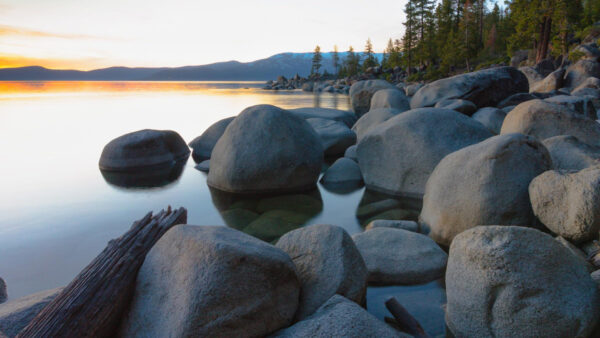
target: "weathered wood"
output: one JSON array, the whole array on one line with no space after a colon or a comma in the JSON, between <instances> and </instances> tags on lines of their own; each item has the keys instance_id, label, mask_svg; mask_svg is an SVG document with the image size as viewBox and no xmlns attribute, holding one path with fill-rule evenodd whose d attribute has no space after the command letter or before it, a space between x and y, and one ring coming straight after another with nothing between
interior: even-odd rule
<instances>
[{"instance_id":1,"label":"weathered wood","mask_svg":"<svg viewBox=\"0 0 600 338\"><path fill-rule=\"evenodd\" d=\"M429 336L423 329L420 324L399 302L393 297L388 299L385 304L387 308L394 317L401 331L405 332L415 337L420 338L429 338Z\"/></svg>"},{"instance_id":2,"label":"weathered wood","mask_svg":"<svg viewBox=\"0 0 600 338\"><path fill-rule=\"evenodd\" d=\"M182 208L172 211L170 205L167 210L163 210L155 216L149 213L141 219L133 223L131 229L120 237L110 241L105 249L51 302L19 333L18 337L111 337L115 335L122 316L129 306L134 290L136 277L147 253L163 234L173 226L187 222L187 210Z\"/></svg>"}]
</instances>

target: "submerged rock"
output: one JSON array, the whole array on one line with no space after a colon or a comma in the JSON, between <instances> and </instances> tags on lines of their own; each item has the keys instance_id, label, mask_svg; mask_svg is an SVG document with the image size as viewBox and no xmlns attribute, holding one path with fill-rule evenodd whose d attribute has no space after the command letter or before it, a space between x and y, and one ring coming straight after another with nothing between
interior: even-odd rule
<instances>
[{"instance_id":1,"label":"submerged rock","mask_svg":"<svg viewBox=\"0 0 600 338\"><path fill-rule=\"evenodd\" d=\"M369 274L368 283L378 285L420 284L429 282L443 277L447 259L446 253L431 239L427 236L406 230L380 227L364 232L353 235L353 240L365 261Z\"/></svg>"},{"instance_id":2,"label":"submerged rock","mask_svg":"<svg viewBox=\"0 0 600 338\"><path fill-rule=\"evenodd\" d=\"M210 158L212 153L213 148L219 139L223 134L228 125L233 121L235 117L230 117L218 121L212 125L205 131L199 136L193 140L189 143L189 147L192 148L192 156L199 161Z\"/></svg>"},{"instance_id":3,"label":"submerged rock","mask_svg":"<svg viewBox=\"0 0 600 338\"><path fill-rule=\"evenodd\" d=\"M349 93L353 109L357 117L360 117L366 113L367 113L371 105L371 100L374 94L378 91L382 89L390 89L397 90L395 86L384 80L367 80L365 81L359 81L353 84L350 89Z\"/></svg>"},{"instance_id":4,"label":"submerged rock","mask_svg":"<svg viewBox=\"0 0 600 338\"><path fill-rule=\"evenodd\" d=\"M356 142L356 134L351 130L342 122L321 118L310 118L306 120L313 128L320 138L324 151L325 156L334 156L343 154L348 147L354 145Z\"/></svg>"},{"instance_id":5,"label":"submerged rock","mask_svg":"<svg viewBox=\"0 0 600 338\"><path fill-rule=\"evenodd\" d=\"M190 153L189 149L179 134L173 131L167 130L154 130L146 129L123 135L109 142L104 148L101 155L99 163L100 169L107 171L137 171L148 168L164 166L174 166L176 162L183 160L188 158Z\"/></svg>"},{"instance_id":6,"label":"submerged rock","mask_svg":"<svg viewBox=\"0 0 600 338\"><path fill-rule=\"evenodd\" d=\"M320 138L309 124L301 118L275 106L259 105L244 109L228 127L213 150L207 182L209 186L225 191L237 193L259 193L307 190L314 187L320 173L323 159L323 149Z\"/></svg>"},{"instance_id":7,"label":"submerged rock","mask_svg":"<svg viewBox=\"0 0 600 338\"><path fill-rule=\"evenodd\" d=\"M371 128L380 124L401 113L402 111L396 109L388 108L382 108L378 109L371 110L361 117L351 129L356 133L357 138L357 142L361 140L367 133Z\"/></svg>"},{"instance_id":8,"label":"submerged rock","mask_svg":"<svg viewBox=\"0 0 600 338\"><path fill-rule=\"evenodd\" d=\"M496 135L500 133L502 125L507 113L500 109L491 107L486 107L478 110L472 117L475 120L483 124L489 130Z\"/></svg>"},{"instance_id":9,"label":"submerged rock","mask_svg":"<svg viewBox=\"0 0 600 338\"><path fill-rule=\"evenodd\" d=\"M434 108L424 108L411 110L400 114L370 129L357 145L358 161L365 183L368 188L396 195L419 198L423 195L427 179L439 161L446 155L469 145L480 142L493 135L482 124L454 110Z\"/></svg>"},{"instance_id":10,"label":"submerged rock","mask_svg":"<svg viewBox=\"0 0 600 338\"><path fill-rule=\"evenodd\" d=\"M14 337L24 328L28 325L35 316L63 290L63 288L57 288L55 289L47 290L10 301L0 305L0 333L3 333L9 337Z\"/></svg>"},{"instance_id":11,"label":"submerged rock","mask_svg":"<svg viewBox=\"0 0 600 338\"><path fill-rule=\"evenodd\" d=\"M600 314L600 295L596 284L591 278L585 264L565 247L546 234L531 228L508 226L489 226L470 229L457 236L450 247L446 278L447 305L446 312L446 323L456 337L509 337L517 334L523 337L587 337L594 328Z\"/></svg>"},{"instance_id":12,"label":"submerged rock","mask_svg":"<svg viewBox=\"0 0 600 338\"><path fill-rule=\"evenodd\" d=\"M519 225L526 226L533 225L535 220L529 201L528 186L532 180L552 166L550 156L544 146L532 137L518 134L496 136L480 143L459 150L445 157L437 166L428 180L423 201L423 206L419 220L421 225L432 230L429 234L436 242L446 245L450 244L456 235L470 228L480 225Z\"/></svg>"},{"instance_id":13,"label":"submerged rock","mask_svg":"<svg viewBox=\"0 0 600 338\"><path fill-rule=\"evenodd\" d=\"M300 287L294 264L287 254L271 245L232 229L225 227L178 225L169 230L150 250L138 274L135 291L130 310L122 322L120 335L130 337L243 336L264 336L291 324L298 305Z\"/></svg>"},{"instance_id":14,"label":"submerged rock","mask_svg":"<svg viewBox=\"0 0 600 338\"><path fill-rule=\"evenodd\" d=\"M327 169L320 181L323 185L338 185L345 184L358 185L362 185L363 181L359 166L356 162L348 158L342 157L337 160L331 167Z\"/></svg>"},{"instance_id":15,"label":"submerged rock","mask_svg":"<svg viewBox=\"0 0 600 338\"><path fill-rule=\"evenodd\" d=\"M544 146L547 148L552 158L553 168L559 170L574 170L578 171L582 169L600 164L600 147L589 145L578 140L576 137L567 135L562 135L549 138L543 141Z\"/></svg>"},{"instance_id":16,"label":"submerged rock","mask_svg":"<svg viewBox=\"0 0 600 338\"><path fill-rule=\"evenodd\" d=\"M311 315L333 295L338 294L360 304L365 301L368 272L363 259L351 238L343 228L337 226L321 224L309 226L292 231L281 237L276 245L291 256L296 266L301 284L300 303L295 317L301 320Z\"/></svg>"},{"instance_id":17,"label":"submerged rock","mask_svg":"<svg viewBox=\"0 0 600 338\"><path fill-rule=\"evenodd\" d=\"M369 111L382 108L387 108L396 109L402 112L410 109L410 101L403 91L399 89L381 89L376 92L372 97Z\"/></svg>"}]
</instances>

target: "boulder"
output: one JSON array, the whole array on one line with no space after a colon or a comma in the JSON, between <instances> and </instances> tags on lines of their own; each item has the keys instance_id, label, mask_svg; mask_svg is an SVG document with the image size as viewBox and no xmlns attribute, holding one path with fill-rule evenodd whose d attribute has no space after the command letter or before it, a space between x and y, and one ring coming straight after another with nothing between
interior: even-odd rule
<instances>
[{"instance_id":1,"label":"boulder","mask_svg":"<svg viewBox=\"0 0 600 338\"><path fill-rule=\"evenodd\" d=\"M323 185L362 185L363 181L359 166L354 160L344 157L343 157L336 160L331 167L326 170L320 181Z\"/></svg>"},{"instance_id":2,"label":"boulder","mask_svg":"<svg viewBox=\"0 0 600 338\"><path fill-rule=\"evenodd\" d=\"M307 190L314 187L320 173L323 160L323 148L319 137L314 130L305 120L278 107L267 105L259 105L244 109L228 127L213 149L207 183L211 187L234 193L259 193Z\"/></svg>"},{"instance_id":3,"label":"boulder","mask_svg":"<svg viewBox=\"0 0 600 338\"><path fill-rule=\"evenodd\" d=\"M184 160L188 158L190 153L189 149L180 135L173 131L167 130L154 130L146 129L126 134L110 141L104 148L101 155L99 163L100 169L107 171L135 171L152 168L174 166L176 162Z\"/></svg>"},{"instance_id":4,"label":"boulder","mask_svg":"<svg viewBox=\"0 0 600 338\"><path fill-rule=\"evenodd\" d=\"M518 70L523 73L526 77L528 82L529 88L532 88L537 83L543 80L544 80L544 76L543 76L534 68L529 66L525 66L523 67L519 67Z\"/></svg>"},{"instance_id":5,"label":"boulder","mask_svg":"<svg viewBox=\"0 0 600 338\"><path fill-rule=\"evenodd\" d=\"M515 67L519 67L520 63L524 61L528 60L529 52L529 50L518 50L514 52L513 53L513 54L510 61L510 66Z\"/></svg>"},{"instance_id":6,"label":"boulder","mask_svg":"<svg viewBox=\"0 0 600 338\"><path fill-rule=\"evenodd\" d=\"M7 289L5 281L1 278L0 279L0 303L2 303L6 301L8 297L7 293Z\"/></svg>"},{"instance_id":7,"label":"boulder","mask_svg":"<svg viewBox=\"0 0 600 338\"><path fill-rule=\"evenodd\" d=\"M414 83L416 84L411 84L404 87L405 93L407 96L412 97L418 90L424 86L424 84L420 83Z\"/></svg>"},{"instance_id":8,"label":"boulder","mask_svg":"<svg viewBox=\"0 0 600 338\"><path fill-rule=\"evenodd\" d=\"M378 91L382 89L396 89L395 86L384 80L367 80L365 81L359 81L355 83L351 86L349 94L354 112L359 117L365 114L369 109L371 105L371 100L374 94Z\"/></svg>"},{"instance_id":9,"label":"boulder","mask_svg":"<svg viewBox=\"0 0 600 338\"><path fill-rule=\"evenodd\" d=\"M296 315L297 319L301 320L311 315L324 303L336 293L362 305L365 300L368 272L363 259L351 238L343 228L337 226L320 224L309 226L289 232L280 238L276 245L291 256L296 266L301 285L300 301Z\"/></svg>"},{"instance_id":10,"label":"boulder","mask_svg":"<svg viewBox=\"0 0 600 338\"><path fill-rule=\"evenodd\" d=\"M591 88L600 90L600 79L595 77L590 77L585 80L576 88L572 91L577 91L584 88Z\"/></svg>"},{"instance_id":11,"label":"boulder","mask_svg":"<svg viewBox=\"0 0 600 338\"><path fill-rule=\"evenodd\" d=\"M510 96L498 104L498 108L502 108L510 106L515 106L521 103L531 100L537 99L537 97L529 93L518 93Z\"/></svg>"},{"instance_id":12,"label":"boulder","mask_svg":"<svg viewBox=\"0 0 600 338\"><path fill-rule=\"evenodd\" d=\"M581 54L583 59L585 59L598 62L599 60L600 62L600 50L594 45L596 44L584 44L576 47L575 47L571 53L577 53Z\"/></svg>"},{"instance_id":13,"label":"boulder","mask_svg":"<svg viewBox=\"0 0 600 338\"><path fill-rule=\"evenodd\" d=\"M586 59L583 59L568 67L565 77L564 87L575 88L582 84L587 78L592 77L600 78L600 64L599 62Z\"/></svg>"},{"instance_id":14,"label":"boulder","mask_svg":"<svg viewBox=\"0 0 600 338\"><path fill-rule=\"evenodd\" d=\"M210 160L204 160L196 165L195 168L200 171L208 173L209 172L210 164Z\"/></svg>"},{"instance_id":15,"label":"boulder","mask_svg":"<svg viewBox=\"0 0 600 338\"><path fill-rule=\"evenodd\" d=\"M368 283L376 285L400 285L423 284L443 277L447 260L447 254L431 239L424 235L407 230L379 227L371 230L353 235L353 240L365 261L369 274Z\"/></svg>"},{"instance_id":16,"label":"boulder","mask_svg":"<svg viewBox=\"0 0 600 338\"><path fill-rule=\"evenodd\" d=\"M563 87L563 80L565 72L565 68L560 68L547 76L543 79L534 83L533 85L530 85L530 92L543 93L551 92L559 89Z\"/></svg>"},{"instance_id":17,"label":"boulder","mask_svg":"<svg viewBox=\"0 0 600 338\"><path fill-rule=\"evenodd\" d=\"M129 312L122 321L120 336L131 337L175 337L198 336L208 337L239 336L256 337L266 335L291 324L298 305L300 286L293 262L286 253L267 243L227 227L177 225L168 231L154 246L147 255L137 277L134 295Z\"/></svg>"},{"instance_id":18,"label":"boulder","mask_svg":"<svg viewBox=\"0 0 600 338\"><path fill-rule=\"evenodd\" d=\"M215 145L219 139L223 134L228 125L233 121L235 117L230 117L221 120L217 122L212 125L207 129L201 135L197 137L189 143L189 147L192 148L192 156L196 159L202 160L211 158L212 151Z\"/></svg>"},{"instance_id":19,"label":"boulder","mask_svg":"<svg viewBox=\"0 0 600 338\"><path fill-rule=\"evenodd\" d=\"M381 89L376 92L372 97L369 111L381 108L389 108L396 109L402 112L410 109L409 98L405 95L404 91L397 89Z\"/></svg>"},{"instance_id":20,"label":"boulder","mask_svg":"<svg viewBox=\"0 0 600 338\"><path fill-rule=\"evenodd\" d=\"M469 101L465 100L457 99L446 99L436 103L435 107L438 108L452 109L468 116L472 116L477 110L477 106L473 103Z\"/></svg>"},{"instance_id":21,"label":"boulder","mask_svg":"<svg viewBox=\"0 0 600 338\"><path fill-rule=\"evenodd\" d=\"M446 278L447 305L446 312L446 321L449 328L456 337L509 337L517 335L521 337L587 337L592 332L600 314L600 293L583 262L550 236L535 229L511 226L487 226L468 230L457 236L450 247Z\"/></svg>"},{"instance_id":22,"label":"boulder","mask_svg":"<svg viewBox=\"0 0 600 338\"><path fill-rule=\"evenodd\" d=\"M469 145L480 142L492 135L482 124L464 115L453 110L436 108L423 108L408 111L398 115L374 127L359 141L357 151L359 164L366 186L371 189L399 196L421 198L425 188L425 184L429 176L439 161L446 155Z\"/></svg>"},{"instance_id":23,"label":"boulder","mask_svg":"<svg viewBox=\"0 0 600 338\"><path fill-rule=\"evenodd\" d=\"M593 88L588 88L582 88L575 90L574 90L570 93L574 96L587 97L593 101L594 103L595 101L595 106L600 106L598 103L600 100L600 90Z\"/></svg>"},{"instance_id":24,"label":"boulder","mask_svg":"<svg viewBox=\"0 0 600 338\"><path fill-rule=\"evenodd\" d=\"M419 226L417 222L408 220L374 220L367 225L365 229L366 231L381 227L388 228L400 229L414 232L419 233Z\"/></svg>"},{"instance_id":25,"label":"boulder","mask_svg":"<svg viewBox=\"0 0 600 338\"><path fill-rule=\"evenodd\" d=\"M357 155L356 148L357 150L357 145L353 145L353 146L348 147L345 152L344 155L345 158L348 158L356 162L357 162Z\"/></svg>"},{"instance_id":26,"label":"boulder","mask_svg":"<svg viewBox=\"0 0 600 338\"><path fill-rule=\"evenodd\" d=\"M512 67L497 67L459 75L435 81L426 85L417 92L411 99L411 108L416 108L433 106L438 102L447 99L464 99L472 102L478 107L496 106L500 102L507 97L513 94L529 91L528 81L524 74Z\"/></svg>"},{"instance_id":27,"label":"boulder","mask_svg":"<svg viewBox=\"0 0 600 338\"><path fill-rule=\"evenodd\" d=\"M502 125L501 134L516 133L520 133L533 136L541 140L560 135L572 135L584 142L593 145L600 146L600 125L593 120L575 112L564 106L541 100L532 100L521 104L514 108L506 117Z\"/></svg>"},{"instance_id":28,"label":"boulder","mask_svg":"<svg viewBox=\"0 0 600 338\"><path fill-rule=\"evenodd\" d=\"M304 119L315 118L320 118L338 121L347 125L350 129L358 119L354 113L348 111L326 108L306 107L304 108L299 108L287 110L290 112Z\"/></svg>"},{"instance_id":29,"label":"boulder","mask_svg":"<svg viewBox=\"0 0 600 338\"><path fill-rule=\"evenodd\" d=\"M373 338L377 337L386 338L397 337L406 338L413 337L395 330L369 313L364 309L355 303L339 295L334 295L328 300L311 316L299 322L288 328L279 331L269 337L293 338L302 337L340 337L359 338L366 337Z\"/></svg>"},{"instance_id":30,"label":"boulder","mask_svg":"<svg viewBox=\"0 0 600 338\"><path fill-rule=\"evenodd\" d=\"M459 150L445 157L437 166L427 182L420 219L421 226L430 229L429 235L438 243L449 245L457 234L479 225L519 225L526 226L533 225L535 220L529 200L528 185L534 178L552 167L550 156L544 146L532 137L519 134L509 134L494 137L477 144Z\"/></svg>"},{"instance_id":31,"label":"boulder","mask_svg":"<svg viewBox=\"0 0 600 338\"><path fill-rule=\"evenodd\" d=\"M551 59L544 59L535 65L534 69L544 77L548 76L550 74L556 70L556 66L554 65L554 61Z\"/></svg>"},{"instance_id":32,"label":"boulder","mask_svg":"<svg viewBox=\"0 0 600 338\"><path fill-rule=\"evenodd\" d=\"M580 140L573 136L564 135L548 138L542 142L549 152L551 156L554 170L573 170L578 171L593 166L600 165L600 147L589 145L580 141Z\"/></svg>"},{"instance_id":33,"label":"boulder","mask_svg":"<svg viewBox=\"0 0 600 338\"><path fill-rule=\"evenodd\" d=\"M379 109L372 110L362 116L351 129L356 133L357 138L357 142L361 140L371 128L382 123L399 114L403 112L397 109L389 108L381 108Z\"/></svg>"},{"instance_id":34,"label":"boulder","mask_svg":"<svg viewBox=\"0 0 600 338\"><path fill-rule=\"evenodd\" d=\"M585 264L588 269L588 271L592 272L597 269L589 262L588 261L586 254L580 249L564 238L560 236L556 236L555 240L568 249L571 253L577 257Z\"/></svg>"},{"instance_id":35,"label":"boulder","mask_svg":"<svg viewBox=\"0 0 600 338\"><path fill-rule=\"evenodd\" d=\"M534 213L543 224L553 232L575 243L581 243L590 240L597 239L600 228L600 205L597 201L600 197L600 167L590 167L577 172L548 171L535 178L529 186L529 192Z\"/></svg>"},{"instance_id":36,"label":"boulder","mask_svg":"<svg viewBox=\"0 0 600 338\"><path fill-rule=\"evenodd\" d=\"M550 102L556 104L562 105L570 109L591 119L595 120L599 117L597 117L596 109L590 99L584 97L576 96L558 95L545 99L545 101Z\"/></svg>"},{"instance_id":37,"label":"boulder","mask_svg":"<svg viewBox=\"0 0 600 338\"><path fill-rule=\"evenodd\" d=\"M14 337L24 328L25 328L38 313L61 292L63 288L57 288L55 289L47 290L7 302L0 305L0 333L3 333L9 337Z\"/></svg>"},{"instance_id":38,"label":"boulder","mask_svg":"<svg viewBox=\"0 0 600 338\"><path fill-rule=\"evenodd\" d=\"M483 124L489 130L496 135L500 133L502 125L507 113L500 109L492 107L486 107L478 110L472 117L475 120Z\"/></svg>"},{"instance_id":39,"label":"boulder","mask_svg":"<svg viewBox=\"0 0 600 338\"><path fill-rule=\"evenodd\" d=\"M351 130L342 122L321 118L310 118L305 120L311 125L320 138L324 151L324 156L334 156L343 154L348 147L354 145L356 142L356 134Z\"/></svg>"}]
</instances>

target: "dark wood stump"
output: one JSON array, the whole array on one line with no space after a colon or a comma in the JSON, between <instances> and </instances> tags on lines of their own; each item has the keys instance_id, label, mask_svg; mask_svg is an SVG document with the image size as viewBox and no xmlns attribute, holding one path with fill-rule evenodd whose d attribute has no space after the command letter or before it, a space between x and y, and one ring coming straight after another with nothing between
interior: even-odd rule
<instances>
[{"instance_id":1,"label":"dark wood stump","mask_svg":"<svg viewBox=\"0 0 600 338\"><path fill-rule=\"evenodd\" d=\"M150 213L134 223L129 231L120 237L110 241L105 249L51 302L20 332L17 337L110 337L116 334L122 317L128 308L133 295L137 274L148 252L167 230L175 225L187 222L187 211L183 207L173 211L169 207L154 216Z\"/></svg>"}]
</instances>

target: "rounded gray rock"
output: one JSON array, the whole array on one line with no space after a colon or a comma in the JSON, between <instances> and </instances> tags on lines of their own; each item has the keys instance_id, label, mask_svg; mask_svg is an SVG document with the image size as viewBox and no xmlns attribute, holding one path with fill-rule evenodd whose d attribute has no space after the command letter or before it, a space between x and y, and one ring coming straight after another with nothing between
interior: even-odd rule
<instances>
[{"instance_id":1,"label":"rounded gray rock","mask_svg":"<svg viewBox=\"0 0 600 338\"><path fill-rule=\"evenodd\" d=\"M507 113L500 109L492 107L486 107L478 110L472 117L475 120L483 124L489 130L496 135L500 133L502 125Z\"/></svg>"},{"instance_id":2,"label":"rounded gray rock","mask_svg":"<svg viewBox=\"0 0 600 338\"><path fill-rule=\"evenodd\" d=\"M563 80L565 72L566 72L564 68L560 68L547 76L543 79L530 86L530 92L541 93L546 93L554 91L559 89L563 87L564 80Z\"/></svg>"},{"instance_id":3,"label":"rounded gray rock","mask_svg":"<svg viewBox=\"0 0 600 338\"><path fill-rule=\"evenodd\" d=\"M199 136L193 140L189 143L189 147L193 149L192 154L196 159L202 160L210 158L214 147L218 140L223 134L228 125L233 121L235 117L230 117L218 121L212 125L207 129Z\"/></svg>"},{"instance_id":4,"label":"rounded gray rock","mask_svg":"<svg viewBox=\"0 0 600 338\"><path fill-rule=\"evenodd\" d=\"M368 223L365 229L366 231L381 227L388 228L392 228L405 230L414 232L419 233L419 225L417 222L408 220L386 220L378 219Z\"/></svg>"},{"instance_id":5,"label":"rounded gray rock","mask_svg":"<svg viewBox=\"0 0 600 338\"><path fill-rule=\"evenodd\" d=\"M574 170L578 171L596 165L600 165L600 146L595 146L589 145L578 140L576 137L567 135L562 135L549 138L544 140L543 143L551 155L554 169L559 170Z\"/></svg>"},{"instance_id":6,"label":"rounded gray rock","mask_svg":"<svg viewBox=\"0 0 600 338\"><path fill-rule=\"evenodd\" d=\"M356 152L357 146L355 145L348 147L345 152L344 155L345 158L348 158L356 162L357 162L357 154Z\"/></svg>"},{"instance_id":7,"label":"rounded gray rock","mask_svg":"<svg viewBox=\"0 0 600 338\"><path fill-rule=\"evenodd\" d=\"M447 254L430 238L424 235L406 230L380 227L364 232L353 235L353 239L365 262L369 273L369 283L376 285L400 285L423 284L443 277L447 260Z\"/></svg>"},{"instance_id":8,"label":"rounded gray rock","mask_svg":"<svg viewBox=\"0 0 600 338\"><path fill-rule=\"evenodd\" d=\"M195 168L200 171L205 172L209 172L210 166L210 160L204 160L196 165Z\"/></svg>"},{"instance_id":9,"label":"rounded gray rock","mask_svg":"<svg viewBox=\"0 0 600 338\"><path fill-rule=\"evenodd\" d=\"M558 95L548 98L546 98L545 101L550 102L556 104L562 105L570 109L591 119L596 120L597 118L596 108L594 106L592 102L589 98L577 96Z\"/></svg>"},{"instance_id":10,"label":"rounded gray rock","mask_svg":"<svg viewBox=\"0 0 600 338\"><path fill-rule=\"evenodd\" d=\"M135 291L129 312L121 324L120 336L133 337L176 337L199 336L205 337L242 336L263 336L290 325L298 306L300 287L294 264L286 253L260 240L227 227L177 225L169 230L149 251L138 274Z\"/></svg>"},{"instance_id":11,"label":"rounded gray rock","mask_svg":"<svg viewBox=\"0 0 600 338\"><path fill-rule=\"evenodd\" d=\"M349 94L351 100L351 104L356 115L359 117L365 114L369 109L371 105L371 100L374 94L378 91L382 89L396 89L396 87L388 82L384 80L368 80L364 81L359 81L355 83L351 86Z\"/></svg>"},{"instance_id":12,"label":"rounded gray rock","mask_svg":"<svg viewBox=\"0 0 600 338\"><path fill-rule=\"evenodd\" d=\"M289 254L296 266L301 284L300 302L296 316L297 320L301 320L312 314L324 303L335 294L341 295L357 303L361 304L365 301L368 272L363 259L351 238L345 230L339 226L320 224L322 225L312 225L289 232L280 238L276 246Z\"/></svg>"},{"instance_id":13,"label":"rounded gray rock","mask_svg":"<svg viewBox=\"0 0 600 338\"><path fill-rule=\"evenodd\" d=\"M326 185L330 184L334 185L345 184L349 184L358 185L363 183L362 175L359 168L358 164L354 161L348 158L343 157L338 159L334 162L332 166L327 169L324 174L320 181L321 183Z\"/></svg>"},{"instance_id":14,"label":"rounded gray rock","mask_svg":"<svg viewBox=\"0 0 600 338\"><path fill-rule=\"evenodd\" d=\"M266 105L259 105L247 108L229 125L213 150L207 182L209 186L228 192L245 193L287 192L312 189L314 187L320 174L323 158L323 149L320 138L309 124L303 119L289 112L274 106Z\"/></svg>"},{"instance_id":15,"label":"rounded gray rock","mask_svg":"<svg viewBox=\"0 0 600 338\"><path fill-rule=\"evenodd\" d=\"M446 312L447 325L456 337L513 337L516 333L520 337L588 337L597 322L600 312L600 297L598 287L592 279L583 261L550 236L535 229L511 226L489 226L473 228L458 235L450 247L446 278L447 307Z\"/></svg>"},{"instance_id":16,"label":"rounded gray rock","mask_svg":"<svg viewBox=\"0 0 600 338\"><path fill-rule=\"evenodd\" d=\"M473 103L469 101L460 99L446 99L436 103L435 107L438 108L452 109L468 116L472 116L477 110L477 106Z\"/></svg>"},{"instance_id":17,"label":"rounded gray rock","mask_svg":"<svg viewBox=\"0 0 600 338\"><path fill-rule=\"evenodd\" d=\"M403 112L397 109L389 108L381 108L377 109L371 110L358 119L358 120L352 128L352 130L356 133L357 141L360 141L369 130L373 127L380 124Z\"/></svg>"},{"instance_id":18,"label":"rounded gray rock","mask_svg":"<svg viewBox=\"0 0 600 338\"><path fill-rule=\"evenodd\" d=\"M600 78L600 63L592 60L582 59L568 67L567 71L565 75L565 87L575 88L582 84L588 78L593 77Z\"/></svg>"},{"instance_id":19,"label":"rounded gray rock","mask_svg":"<svg viewBox=\"0 0 600 338\"><path fill-rule=\"evenodd\" d=\"M325 156L334 156L343 154L348 147L354 145L356 142L356 134L351 130L342 122L321 118L308 118L306 120L313 128L320 138L324 151Z\"/></svg>"},{"instance_id":20,"label":"rounded gray rock","mask_svg":"<svg viewBox=\"0 0 600 338\"><path fill-rule=\"evenodd\" d=\"M423 207L419 219L421 226L430 229L429 235L438 243L449 245L456 235L470 228L480 225L517 225L528 226L534 224L535 219L529 200L528 188L531 181L552 166L550 156L544 146L532 137L518 134L496 136L480 143L459 150L445 157L437 166L428 180L423 201Z\"/></svg>"},{"instance_id":21,"label":"rounded gray rock","mask_svg":"<svg viewBox=\"0 0 600 338\"><path fill-rule=\"evenodd\" d=\"M343 123L350 128L356 122L357 118L355 114L349 111L326 108L308 107L299 108L291 109L288 111L304 119L315 118L321 118L338 121Z\"/></svg>"},{"instance_id":22,"label":"rounded gray rock","mask_svg":"<svg viewBox=\"0 0 600 338\"><path fill-rule=\"evenodd\" d=\"M376 92L372 97L369 111L381 108L389 108L396 109L400 111L406 111L410 109L410 102L409 98L405 95L404 91L399 89L381 89Z\"/></svg>"}]
</instances>

